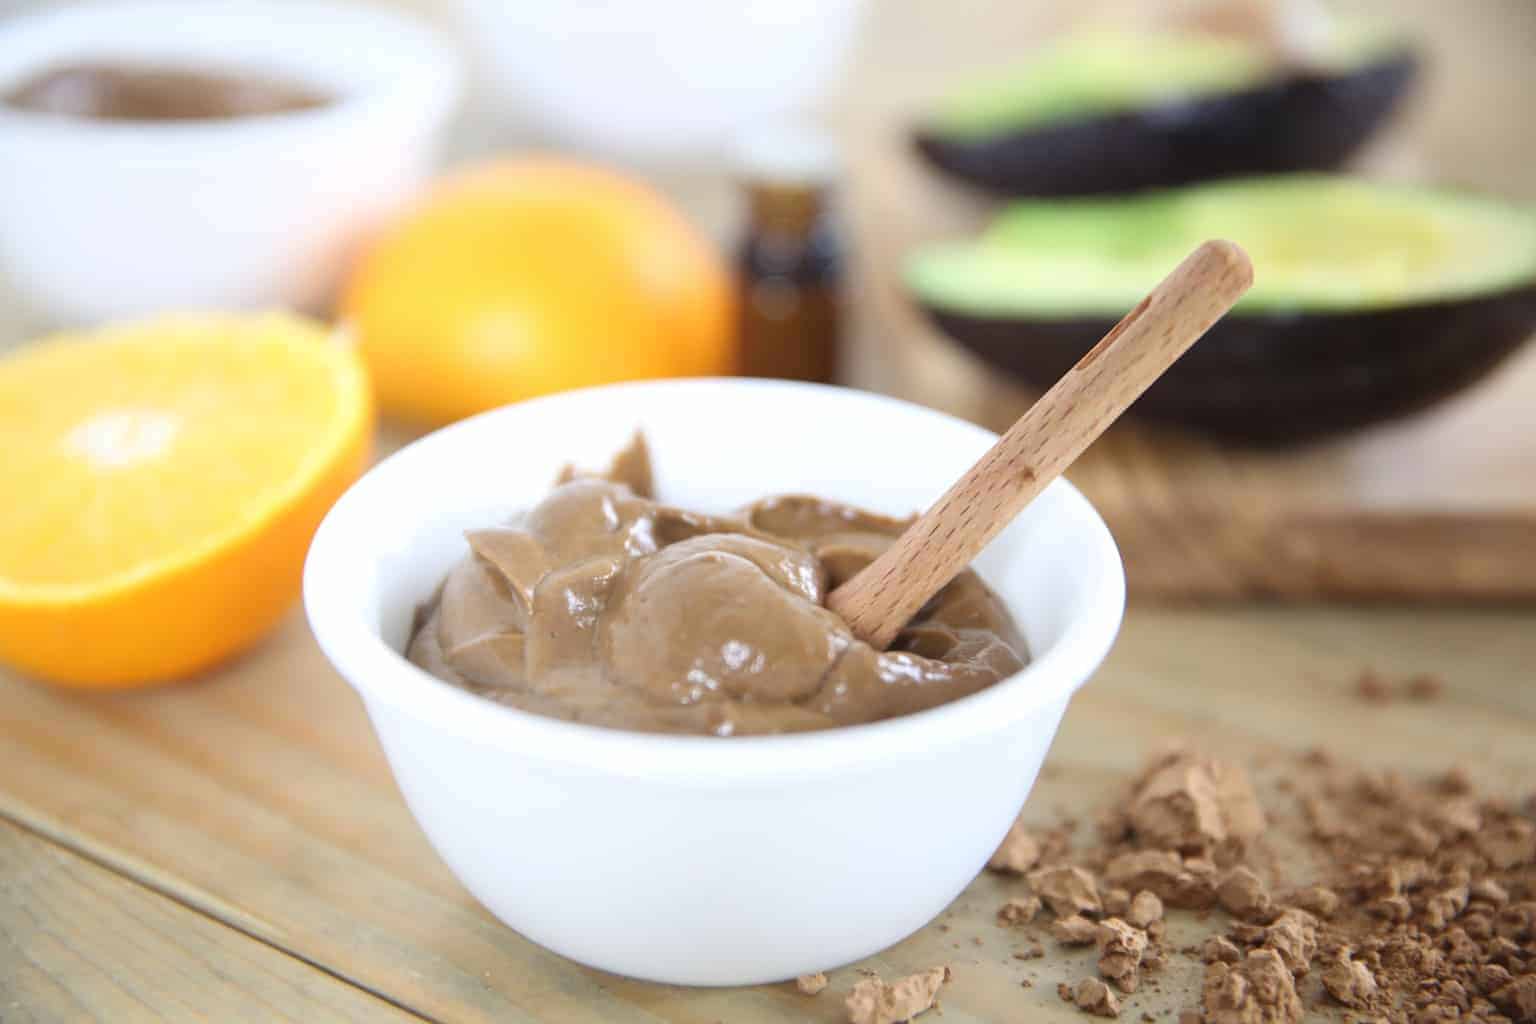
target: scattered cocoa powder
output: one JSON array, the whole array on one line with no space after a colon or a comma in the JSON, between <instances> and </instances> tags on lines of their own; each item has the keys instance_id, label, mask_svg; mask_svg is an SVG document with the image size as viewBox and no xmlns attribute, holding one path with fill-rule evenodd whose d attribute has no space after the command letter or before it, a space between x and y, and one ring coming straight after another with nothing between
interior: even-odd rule
<instances>
[{"instance_id":1,"label":"scattered cocoa powder","mask_svg":"<svg viewBox=\"0 0 1536 1024\"><path fill-rule=\"evenodd\" d=\"M1203 911L1218 906L1230 916L1213 918L1223 932L1179 953L1206 961L1200 1008L1182 1011L1179 1024L1293 1024L1308 1012L1344 1014L1344 1020L1415 1024L1465 1019L1493 1024L1536 1024L1536 799L1522 804L1479 797L1470 775L1459 768L1422 780L1354 767L1325 750L1272 758L1262 766L1269 777L1264 805L1244 768L1182 748L1155 755L1101 821L1099 842L1073 851L1060 831L1043 840L1028 882L1043 908L1057 916L1050 930L1063 943L1100 943L1099 975L1061 986L1062 997L1087 1012L1114 1015L1120 1007L1111 985L1130 993L1169 953L1161 947L1163 906ZM1415 678L1387 691L1431 700L1439 682Z\"/></svg>"},{"instance_id":2,"label":"scattered cocoa powder","mask_svg":"<svg viewBox=\"0 0 1536 1024\"><path fill-rule=\"evenodd\" d=\"M905 977L888 984L876 976L864 978L855 985L846 1000L849 1024L901 1024L934 1007L939 989L951 980L953 974L948 966L934 968Z\"/></svg>"},{"instance_id":3,"label":"scattered cocoa powder","mask_svg":"<svg viewBox=\"0 0 1536 1024\"><path fill-rule=\"evenodd\" d=\"M796 979L796 987L800 993L810 996L816 996L828 986L828 979L822 971L810 974L802 975Z\"/></svg>"}]
</instances>

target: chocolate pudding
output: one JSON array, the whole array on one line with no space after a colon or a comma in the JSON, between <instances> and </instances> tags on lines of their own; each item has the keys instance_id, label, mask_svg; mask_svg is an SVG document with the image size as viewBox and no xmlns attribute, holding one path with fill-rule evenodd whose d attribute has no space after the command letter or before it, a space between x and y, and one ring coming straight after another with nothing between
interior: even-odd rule
<instances>
[{"instance_id":1,"label":"chocolate pudding","mask_svg":"<svg viewBox=\"0 0 1536 1024\"><path fill-rule=\"evenodd\" d=\"M96 61L58 65L31 76L5 92L0 102L16 110L80 118L121 121L167 121L227 119L309 110L331 102L333 97L300 83L266 75L227 70L164 67Z\"/></svg>"},{"instance_id":2,"label":"chocolate pudding","mask_svg":"<svg viewBox=\"0 0 1536 1024\"><path fill-rule=\"evenodd\" d=\"M824 606L827 594L874 559L909 523L820 498L797 495L764 498L730 515L690 512L654 500L648 453L639 437L601 477L566 472L551 494L512 523L468 533L470 549L419 613L407 656L426 671L490 700L551 717L629 730L726 736L793 732L872 722L933 707L982 690L1023 667L1025 646L1007 611L973 571L964 571L925 606L886 652L856 639L842 620Z\"/></svg>"}]
</instances>

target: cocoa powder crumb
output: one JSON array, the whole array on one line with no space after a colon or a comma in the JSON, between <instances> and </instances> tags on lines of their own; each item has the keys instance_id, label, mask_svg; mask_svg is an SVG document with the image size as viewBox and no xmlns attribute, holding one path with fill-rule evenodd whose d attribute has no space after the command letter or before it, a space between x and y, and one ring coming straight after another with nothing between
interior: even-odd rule
<instances>
[{"instance_id":1,"label":"cocoa powder crumb","mask_svg":"<svg viewBox=\"0 0 1536 1024\"><path fill-rule=\"evenodd\" d=\"M1098 925L1089 919L1080 915L1072 915L1053 922L1050 930L1053 937L1061 944L1072 946L1093 944L1097 940Z\"/></svg>"},{"instance_id":2,"label":"cocoa powder crumb","mask_svg":"<svg viewBox=\"0 0 1536 1024\"><path fill-rule=\"evenodd\" d=\"M1536 973L1530 973L1510 982L1491 994L1493 1004L1520 1023L1536 1021Z\"/></svg>"},{"instance_id":3,"label":"cocoa powder crumb","mask_svg":"<svg viewBox=\"0 0 1536 1024\"><path fill-rule=\"evenodd\" d=\"M824 972L816 972L811 974L803 975L796 979L796 986L799 992L808 996L816 996L828 986L828 980Z\"/></svg>"},{"instance_id":4,"label":"cocoa powder crumb","mask_svg":"<svg viewBox=\"0 0 1536 1024\"><path fill-rule=\"evenodd\" d=\"M1000 907L996 915L999 923L1005 925L1024 925L1033 921L1041 909L1041 901L1037 896L1031 896L1011 898Z\"/></svg>"},{"instance_id":5,"label":"cocoa powder crumb","mask_svg":"<svg viewBox=\"0 0 1536 1024\"><path fill-rule=\"evenodd\" d=\"M1331 917L1339 905L1339 897L1333 890L1322 886L1309 886L1294 893L1288 901L1293 905L1312 914L1316 917L1325 919Z\"/></svg>"},{"instance_id":6,"label":"cocoa powder crumb","mask_svg":"<svg viewBox=\"0 0 1536 1024\"><path fill-rule=\"evenodd\" d=\"M1161 920L1165 912L1161 899L1153 892L1146 890L1138 891L1132 900L1126 913L1126 919L1132 926L1147 930L1153 923Z\"/></svg>"},{"instance_id":7,"label":"cocoa powder crumb","mask_svg":"<svg viewBox=\"0 0 1536 1024\"><path fill-rule=\"evenodd\" d=\"M1408 920L1412 910L1411 905L1405 897L1399 896L1393 896L1380 899L1370 905L1369 909L1371 913L1388 921L1398 923Z\"/></svg>"},{"instance_id":8,"label":"cocoa powder crumb","mask_svg":"<svg viewBox=\"0 0 1536 1024\"><path fill-rule=\"evenodd\" d=\"M1360 699L1371 703L1382 704L1389 703L1400 697L1408 700L1424 702L1436 700L1443 695L1445 684L1443 678L1433 673L1421 673L1410 676L1397 683L1391 682L1373 669L1366 669L1356 679L1353 685L1354 694Z\"/></svg>"},{"instance_id":9,"label":"cocoa powder crumb","mask_svg":"<svg viewBox=\"0 0 1536 1024\"><path fill-rule=\"evenodd\" d=\"M1186 749L1156 755L1101 819L1098 843L1073 849L1068 828L1040 831L1040 856L1027 876L1034 895L1057 914L1051 933L1065 942L1100 943L1098 984L1108 996L1157 983L1152 971L1164 961L1162 906L1203 911L1219 905L1233 915L1210 919L1226 932L1178 953L1207 960L1201 1012L1185 1011L1184 1024L1292 1024L1302 1013L1296 977L1311 974L1306 997L1320 1013L1330 1008L1341 1020L1387 1024L1459 1020L1501 1024L1536 1024L1536 807L1483 798L1462 769L1424 780L1388 771L1365 771L1328 752L1275 756L1259 764L1260 789L1246 773ZM1222 810L1226 797L1246 786L1254 814ZM1076 1004L1077 986L1062 986L1063 998ZM1262 831L1232 823L1257 820Z\"/></svg>"},{"instance_id":10,"label":"cocoa powder crumb","mask_svg":"<svg viewBox=\"0 0 1536 1024\"><path fill-rule=\"evenodd\" d=\"M1080 1010L1095 1015L1108 1018L1118 1017L1121 1008L1118 998L1101 980L1093 978L1085 978L1080 980L1072 990L1072 1000Z\"/></svg>"},{"instance_id":11,"label":"cocoa powder crumb","mask_svg":"<svg viewBox=\"0 0 1536 1024\"><path fill-rule=\"evenodd\" d=\"M1059 917L1065 918L1077 914L1098 914L1102 909L1095 878L1085 868L1069 865L1061 865L1034 871L1027 878L1035 894Z\"/></svg>"},{"instance_id":12,"label":"cocoa powder crumb","mask_svg":"<svg viewBox=\"0 0 1536 1024\"><path fill-rule=\"evenodd\" d=\"M1496 870L1506 870L1536 859L1536 826L1524 821L1507 821L1495 827L1481 831L1477 840L1478 851L1489 861L1491 867Z\"/></svg>"},{"instance_id":13,"label":"cocoa powder crumb","mask_svg":"<svg viewBox=\"0 0 1536 1024\"><path fill-rule=\"evenodd\" d=\"M1271 908L1271 899L1264 884L1252 870L1244 866L1233 867L1223 876L1217 886L1217 897L1222 907L1234 916L1247 920L1265 919Z\"/></svg>"},{"instance_id":14,"label":"cocoa powder crumb","mask_svg":"<svg viewBox=\"0 0 1536 1024\"><path fill-rule=\"evenodd\" d=\"M1494 907L1502 907L1509 901L1509 895L1506 889L1494 880L1485 878L1479 880L1471 885L1469 892L1471 898L1487 903Z\"/></svg>"},{"instance_id":15,"label":"cocoa powder crumb","mask_svg":"<svg viewBox=\"0 0 1536 1024\"><path fill-rule=\"evenodd\" d=\"M1437 700L1442 696L1445 686L1444 680L1438 675L1426 673L1410 677L1404 684L1403 689L1405 694L1409 699L1423 701Z\"/></svg>"},{"instance_id":16,"label":"cocoa powder crumb","mask_svg":"<svg viewBox=\"0 0 1536 1024\"><path fill-rule=\"evenodd\" d=\"M1110 884L1123 886L1129 889L1146 889L1156 892L1166 900L1166 894L1183 870L1182 860L1176 852L1163 850L1134 850L1121 854L1110 861L1105 870L1105 878Z\"/></svg>"},{"instance_id":17,"label":"cocoa powder crumb","mask_svg":"<svg viewBox=\"0 0 1536 1024\"><path fill-rule=\"evenodd\" d=\"M1016 820L1010 828L1004 839L989 861L987 867L994 872L1013 874L1023 874L1035 866L1041 857L1041 845L1020 820Z\"/></svg>"},{"instance_id":18,"label":"cocoa powder crumb","mask_svg":"<svg viewBox=\"0 0 1536 1024\"><path fill-rule=\"evenodd\" d=\"M1265 947L1277 953L1290 971L1297 974L1306 973L1318 948L1317 920L1306 912L1295 908L1287 908L1265 929L1263 941Z\"/></svg>"},{"instance_id":19,"label":"cocoa powder crumb","mask_svg":"<svg viewBox=\"0 0 1536 1024\"><path fill-rule=\"evenodd\" d=\"M1200 948L1200 958L1207 964L1222 962L1230 964L1234 964L1242 960L1244 955L1237 945L1227 938L1218 935L1209 937Z\"/></svg>"},{"instance_id":20,"label":"cocoa powder crumb","mask_svg":"<svg viewBox=\"0 0 1536 1024\"><path fill-rule=\"evenodd\" d=\"M1421 855L1427 856L1437 851L1440 846L1440 838L1421 821L1411 820L1401 825L1401 832L1405 842L1409 849Z\"/></svg>"},{"instance_id":21,"label":"cocoa powder crumb","mask_svg":"<svg viewBox=\"0 0 1536 1024\"><path fill-rule=\"evenodd\" d=\"M1264 817L1245 770L1230 762L1200 756L1187 749L1174 748L1155 759L1136 784L1126 815L1132 831L1142 843L1178 850L1205 850L1230 837L1243 839L1258 835L1264 829Z\"/></svg>"},{"instance_id":22,"label":"cocoa powder crumb","mask_svg":"<svg viewBox=\"0 0 1536 1024\"><path fill-rule=\"evenodd\" d=\"M1139 983L1139 969L1143 955L1147 948L1148 940L1146 933L1117 918L1109 918L1098 925L1095 940L1101 955L1097 965L1101 975L1114 981L1123 992L1134 992Z\"/></svg>"},{"instance_id":23,"label":"cocoa powder crumb","mask_svg":"<svg viewBox=\"0 0 1536 1024\"><path fill-rule=\"evenodd\" d=\"M1218 962L1207 967L1202 986L1202 1004L1206 1024L1298 1024L1302 1019L1303 1009L1290 971L1277 952L1261 948L1250 953L1241 963L1234 965Z\"/></svg>"},{"instance_id":24,"label":"cocoa powder crumb","mask_svg":"<svg viewBox=\"0 0 1536 1024\"><path fill-rule=\"evenodd\" d=\"M1321 839L1327 839L1350 836L1355 826L1339 809L1333 802L1317 794L1305 794L1301 800L1303 814L1315 836Z\"/></svg>"},{"instance_id":25,"label":"cocoa powder crumb","mask_svg":"<svg viewBox=\"0 0 1536 1024\"><path fill-rule=\"evenodd\" d=\"M1354 1008L1364 1008L1370 1005L1377 995L1378 987L1374 976L1368 967L1360 961L1340 958L1323 970L1321 974L1322 983L1327 992L1341 1004Z\"/></svg>"},{"instance_id":26,"label":"cocoa powder crumb","mask_svg":"<svg viewBox=\"0 0 1536 1024\"><path fill-rule=\"evenodd\" d=\"M1374 669L1366 668L1356 679L1354 687L1356 695L1366 701L1377 703L1387 703L1391 698L1391 687Z\"/></svg>"},{"instance_id":27,"label":"cocoa powder crumb","mask_svg":"<svg viewBox=\"0 0 1536 1024\"><path fill-rule=\"evenodd\" d=\"M933 1008L939 989L952 979L950 967L942 966L917 973L887 984L877 976L865 978L856 984L846 1000L849 1024L901 1024Z\"/></svg>"},{"instance_id":28,"label":"cocoa powder crumb","mask_svg":"<svg viewBox=\"0 0 1536 1024\"><path fill-rule=\"evenodd\" d=\"M1132 891L1147 890L1158 896L1168 906L1183 909L1204 909L1215 902L1214 864L1201 858L1184 859L1176 851L1144 849L1131 851L1115 856L1105 868L1105 879L1109 884L1120 886Z\"/></svg>"}]
</instances>

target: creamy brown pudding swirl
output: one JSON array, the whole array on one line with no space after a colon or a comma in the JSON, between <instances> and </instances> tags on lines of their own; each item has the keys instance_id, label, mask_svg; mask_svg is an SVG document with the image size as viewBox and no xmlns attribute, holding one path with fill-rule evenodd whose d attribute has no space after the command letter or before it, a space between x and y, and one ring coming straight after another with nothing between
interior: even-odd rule
<instances>
[{"instance_id":1,"label":"creamy brown pudding swirl","mask_svg":"<svg viewBox=\"0 0 1536 1024\"><path fill-rule=\"evenodd\" d=\"M764 498L731 515L703 515L653 500L649 457L639 437L602 477L577 477L568 469L551 495L509 525L469 532L470 553L452 569L434 598L420 610L408 655L417 666L486 698L551 717L631 730L726 735L794 732L876 721L932 707L981 690L1022 668L1024 645L1007 611L969 569L938 593L884 653L854 638L844 622L824 606L827 592L866 566L908 523L807 495Z\"/></svg>"}]
</instances>

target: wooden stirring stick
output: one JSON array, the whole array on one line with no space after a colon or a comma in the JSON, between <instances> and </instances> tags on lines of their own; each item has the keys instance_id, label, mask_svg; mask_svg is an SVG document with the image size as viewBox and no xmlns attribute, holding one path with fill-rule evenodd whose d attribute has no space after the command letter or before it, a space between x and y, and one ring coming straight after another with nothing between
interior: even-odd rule
<instances>
[{"instance_id":1,"label":"wooden stirring stick","mask_svg":"<svg viewBox=\"0 0 1536 1024\"><path fill-rule=\"evenodd\" d=\"M927 601L962 570L1052 481L1222 315L1252 284L1252 266L1243 250L1231 242L1215 240L1202 244L1088 352L876 560L829 595L828 606L846 620L856 635L882 650Z\"/></svg>"}]
</instances>

